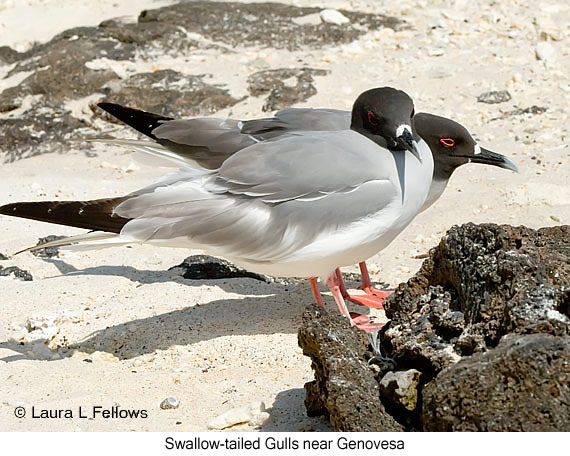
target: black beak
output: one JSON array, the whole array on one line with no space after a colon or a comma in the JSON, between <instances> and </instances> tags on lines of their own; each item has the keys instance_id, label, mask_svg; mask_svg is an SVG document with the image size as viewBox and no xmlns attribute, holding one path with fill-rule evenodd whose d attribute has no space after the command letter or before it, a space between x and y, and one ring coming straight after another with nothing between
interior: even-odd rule
<instances>
[{"instance_id":1,"label":"black beak","mask_svg":"<svg viewBox=\"0 0 570 456\"><path fill-rule=\"evenodd\" d=\"M417 146L417 143L408 129L405 129L401 135L396 138L398 144L405 149L409 150L412 154L416 156L421 163L422 161L422 157L420 152Z\"/></svg>"},{"instance_id":2,"label":"black beak","mask_svg":"<svg viewBox=\"0 0 570 456\"><path fill-rule=\"evenodd\" d=\"M496 166L502 168L511 170L518 173L519 172L518 168L514 162L510 159L502 155L480 147L480 153L474 155L469 159L473 163L478 163Z\"/></svg>"}]
</instances>

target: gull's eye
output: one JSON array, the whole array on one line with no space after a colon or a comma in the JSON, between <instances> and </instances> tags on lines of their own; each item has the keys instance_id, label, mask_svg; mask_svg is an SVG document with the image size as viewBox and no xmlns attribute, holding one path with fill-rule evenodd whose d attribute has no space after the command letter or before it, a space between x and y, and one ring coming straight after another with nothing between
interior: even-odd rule
<instances>
[{"instance_id":1,"label":"gull's eye","mask_svg":"<svg viewBox=\"0 0 570 456\"><path fill-rule=\"evenodd\" d=\"M378 126L379 124L380 123L378 118L373 112L369 111L368 110L367 115L369 124L373 126Z\"/></svg>"},{"instance_id":2,"label":"gull's eye","mask_svg":"<svg viewBox=\"0 0 570 456\"><path fill-rule=\"evenodd\" d=\"M451 138L442 138L438 141L445 147L450 148L454 146L455 146L455 140L454 140Z\"/></svg>"}]
</instances>

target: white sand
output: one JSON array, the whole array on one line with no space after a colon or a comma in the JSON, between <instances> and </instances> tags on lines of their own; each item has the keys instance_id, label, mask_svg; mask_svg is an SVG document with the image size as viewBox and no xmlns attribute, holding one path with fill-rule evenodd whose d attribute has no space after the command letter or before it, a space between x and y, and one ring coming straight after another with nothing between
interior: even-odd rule
<instances>
[{"instance_id":1,"label":"white sand","mask_svg":"<svg viewBox=\"0 0 570 456\"><path fill-rule=\"evenodd\" d=\"M42 43L48 41L57 33L70 28L80 26L95 26L104 20L116 17L126 17L135 20L139 12L145 9L150 9L176 3L172 0L95 0L0 0L0 46L8 45L19 51L27 50L36 42Z\"/></svg>"},{"instance_id":2,"label":"white sand","mask_svg":"<svg viewBox=\"0 0 570 456\"><path fill-rule=\"evenodd\" d=\"M271 417L264 429L296 430L324 429L320 420L304 417L303 384L313 377L309 361L297 346L297 332L304 306L312 299L307 285L287 286L238 279L206 282L184 280L168 269L192 253L184 250L137 246L62 255L46 261L26 253L0 263L4 267L15 265L32 273L34 282L1 279L2 319L0 326L1 430L206 430L208 423L223 412L259 400L265 401ZM484 147L508 155L520 166L521 174L479 165L466 165L455 173L442 199L410 225L392 245L369 261L375 279L394 285L411 277L422 262L412 257L434 246L452 224L492 222L537 227L570 223L567 105L569 93L569 6L563 1L528 7L527 2L507 0L501 3L486 1L476 7L467 1L414 2L344 1L326 2L326 6L398 15L406 19L412 28L403 32L380 31L368 34L353 44L333 48L292 52L243 48L242 52L215 56L208 50L178 61L159 59L158 66L185 69L192 74L213 73L212 81L226 84L234 96L246 95L246 76L259 69L306 65L330 70L329 76L316 78L317 94L302 106L349 108L359 91L378 85L392 85L406 90L416 101L416 108L452 117L466 125ZM21 200L81 199L120 195L152 182L163 171L145 167L128 168L132 157L120 150L100 147L98 157L88 158L71 147L69 155L43 155L0 167L0 204ZM53 34L74 24L89 25L115 15L135 15L156 2L89 2L66 0L65 4L78 7L61 16L55 8L63 2L37 0L24 2L0 2L1 43L24 47L29 40L45 41ZM0 216L0 252L8 254L36 243L38 238L50 234L77 234L81 230ZM20 327L33 315L65 312L76 316L57 325L58 333L49 345L54 348L82 342L83 352L48 352L41 343L19 345L8 341L25 333ZM79 419L42 420L30 418L31 406L55 409L118 405L123 409L148 409L147 420ZM247 118L261 115L262 99L249 99L219 114ZM478 104L475 97L485 91L508 89L514 99L499 105ZM515 117L487 123L502 112L533 105L548 107L544 115ZM535 47L542 38L553 39L554 58L546 62L535 58ZM171 395L181 402L177 410L160 410L159 403ZM19 404L28 408L28 418L16 419L12 413ZM113 128L117 135L133 137L131 133L100 122L93 128ZM241 425L231 429L252 430L256 427ZM294 5L312 5L308 0L299 0ZM108 354L119 348L120 359Z\"/></svg>"}]
</instances>

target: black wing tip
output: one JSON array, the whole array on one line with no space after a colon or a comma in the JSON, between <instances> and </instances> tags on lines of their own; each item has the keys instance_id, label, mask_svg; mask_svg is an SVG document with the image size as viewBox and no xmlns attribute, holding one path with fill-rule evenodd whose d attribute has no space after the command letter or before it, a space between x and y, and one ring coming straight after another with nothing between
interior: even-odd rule
<instances>
[{"instance_id":1,"label":"black wing tip","mask_svg":"<svg viewBox=\"0 0 570 456\"><path fill-rule=\"evenodd\" d=\"M97 106L120 121L130 126L141 133L151 138L157 140L152 131L164 122L174 120L173 118L152 113L142 110L125 106L115 103L103 101L98 103Z\"/></svg>"},{"instance_id":2,"label":"black wing tip","mask_svg":"<svg viewBox=\"0 0 570 456\"><path fill-rule=\"evenodd\" d=\"M115 103L109 102L100 102L96 104L100 108L108 112L112 110L115 110L119 108L124 108L120 105Z\"/></svg>"},{"instance_id":3,"label":"black wing tip","mask_svg":"<svg viewBox=\"0 0 570 456\"><path fill-rule=\"evenodd\" d=\"M125 106L116 103L108 102L100 102L96 104L99 108L105 111L118 119L123 121L124 116L130 114L135 113L148 114L144 111L138 110L138 109Z\"/></svg>"}]
</instances>

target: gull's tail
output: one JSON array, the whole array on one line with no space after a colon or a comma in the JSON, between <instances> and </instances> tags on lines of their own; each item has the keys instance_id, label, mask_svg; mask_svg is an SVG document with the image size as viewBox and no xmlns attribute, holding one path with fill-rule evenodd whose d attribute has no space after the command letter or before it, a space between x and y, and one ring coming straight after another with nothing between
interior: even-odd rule
<instances>
[{"instance_id":1,"label":"gull's tail","mask_svg":"<svg viewBox=\"0 0 570 456\"><path fill-rule=\"evenodd\" d=\"M41 221L91 230L92 232L55 241L26 249L18 253L30 250L34 250L51 246L59 246L80 243L88 243L97 248L112 243L120 242L125 243L118 236L122 228L130 219L122 217L114 213L115 208L129 197L119 197L86 201L60 201L26 202L11 203L0 207L0 214Z\"/></svg>"},{"instance_id":2,"label":"gull's tail","mask_svg":"<svg viewBox=\"0 0 570 456\"><path fill-rule=\"evenodd\" d=\"M114 213L115 208L129 197L119 197L86 201L60 201L26 202L11 203L0 207L0 214L41 221L91 230L119 234L122 228L130 219L122 217Z\"/></svg>"}]
</instances>

